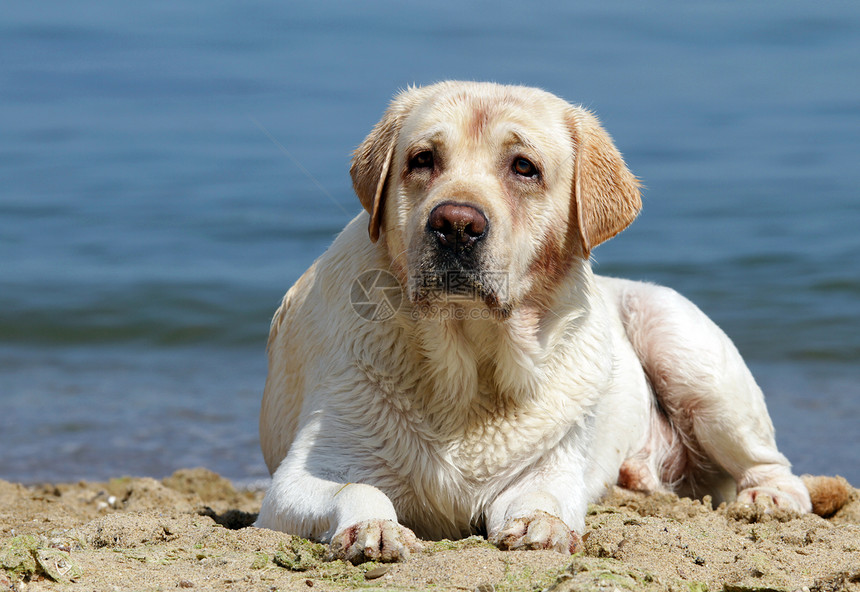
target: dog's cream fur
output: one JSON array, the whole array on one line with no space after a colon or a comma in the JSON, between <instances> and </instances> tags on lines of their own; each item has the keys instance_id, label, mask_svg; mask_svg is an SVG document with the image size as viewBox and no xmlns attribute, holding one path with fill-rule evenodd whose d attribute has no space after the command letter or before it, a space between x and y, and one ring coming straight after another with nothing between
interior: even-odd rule
<instances>
[{"instance_id":1,"label":"dog's cream fur","mask_svg":"<svg viewBox=\"0 0 860 592\"><path fill-rule=\"evenodd\" d=\"M351 171L356 192L365 208L287 294L273 321L269 342L269 369L260 421L262 450L273 478L256 524L332 543L333 554L353 560L400 560L420 546L412 531L423 537L459 537L478 530L502 547L575 549L588 506L614 484L645 491L667 489L686 494L777 505L804 512L811 508L808 493L777 448L762 394L730 339L690 302L668 288L593 275L589 263L590 249L626 228L640 210L638 183L593 115L541 90L480 83L448 82L401 92L355 154ZM437 297L420 288L420 277L435 273L439 255L427 222L433 207L452 201L483 211L489 227L473 259L475 299ZM390 271L404 289L402 303L394 317L376 322L362 318L350 303L351 283L363 273L375 269ZM534 164L539 174L524 177L515 168L520 157ZM504 290L482 284L484 271L505 279ZM432 167L414 166L414 155L430 151Z\"/></svg>"}]
</instances>

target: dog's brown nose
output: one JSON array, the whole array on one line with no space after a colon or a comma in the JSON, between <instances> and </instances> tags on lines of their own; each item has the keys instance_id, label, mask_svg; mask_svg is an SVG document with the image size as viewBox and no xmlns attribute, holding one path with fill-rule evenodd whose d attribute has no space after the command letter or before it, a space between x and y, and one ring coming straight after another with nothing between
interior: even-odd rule
<instances>
[{"instance_id":1,"label":"dog's brown nose","mask_svg":"<svg viewBox=\"0 0 860 592\"><path fill-rule=\"evenodd\" d=\"M428 221L428 228L434 234L441 245L450 248L458 249L470 247L485 236L488 224L486 216L478 209L470 205L453 203L444 203L437 206L431 211Z\"/></svg>"}]
</instances>

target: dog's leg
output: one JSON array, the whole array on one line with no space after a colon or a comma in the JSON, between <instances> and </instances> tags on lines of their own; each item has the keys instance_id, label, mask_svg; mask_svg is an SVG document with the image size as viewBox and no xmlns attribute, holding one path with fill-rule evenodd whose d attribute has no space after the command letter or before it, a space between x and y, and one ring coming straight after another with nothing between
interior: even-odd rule
<instances>
[{"instance_id":1,"label":"dog's leg","mask_svg":"<svg viewBox=\"0 0 860 592\"><path fill-rule=\"evenodd\" d=\"M771 504L804 513L812 510L808 492L799 478L792 474L788 460L777 450L773 427L766 408L763 395L733 343L709 318L690 302L671 289L634 282L618 281L613 284L618 293L620 310L626 331L657 394L658 400L675 426L691 439L691 443L736 480L739 502Z\"/></svg>"},{"instance_id":2,"label":"dog's leg","mask_svg":"<svg viewBox=\"0 0 860 592\"><path fill-rule=\"evenodd\" d=\"M581 539L577 532L584 532L588 498L584 476L585 461L579 450L573 450L576 439L571 437L569 446L561 444L539 468L531 468L497 497L486 511L486 524L489 540L503 550L550 549L565 553L573 553L581 549Z\"/></svg>"},{"instance_id":3,"label":"dog's leg","mask_svg":"<svg viewBox=\"0 0 860 592\"><path fill-rule=\"evenodd\" d=\"M358 563L371 560L387 562L405 560L413 552L420 551L422 546L412 531L398 523L395 509L390 499L380 490L367 484L343 482L329 476L347 472L351 464L351 460L338 454L343 448L324 441L316 422L301 429L291 447L288 455L274 473L272 482L266 494L255 526L282 531L331 544L332 557ZM315 449L325 449L325 466L315 466L311 459Z\"/></svg>"}]
</instances>

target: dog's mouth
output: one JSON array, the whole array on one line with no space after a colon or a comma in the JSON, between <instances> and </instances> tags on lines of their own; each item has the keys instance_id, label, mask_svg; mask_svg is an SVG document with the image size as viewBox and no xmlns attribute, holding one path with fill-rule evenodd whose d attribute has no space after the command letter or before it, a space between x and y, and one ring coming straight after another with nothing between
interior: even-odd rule
<instances>
[{"instance_id":1,"label":"dog's mouth","mask_svg":"<svg viewBox=\"0 0 860 592\"><path fill-rule=\"evenodd\" d=\"M506 309L507 285L507 273L454 267L429 270L421 270L410 278L410 293L412 301L417 304L431 304L439 306L474 303L483 303L488 309L501 311Z\"/></svg>"},{"instance_id":2,"label":"dog's mouth","mask_svg":"<svg viewBox=\"0 0 860 592\"><path fill-rule=\"evenodd\" d=\"M490 232L489 221L483 212L475 206L464 203L445 201L433 208L423 232L417 236L408 278L408 293L411 301L421 309L429 308L433 311L493 311L495 317L507 318L510 312L507 271L495 270L488 245Z\"/></svg>"}]
</instances>

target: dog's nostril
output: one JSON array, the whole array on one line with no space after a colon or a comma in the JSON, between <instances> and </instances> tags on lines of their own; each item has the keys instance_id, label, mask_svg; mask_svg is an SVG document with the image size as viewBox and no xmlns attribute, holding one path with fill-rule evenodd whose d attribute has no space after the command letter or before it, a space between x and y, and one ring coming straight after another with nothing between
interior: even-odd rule
<instances>
[{"instance_id":1,"label":"dog's nostril","mask_svg":"<svg viewBox=\"0 0 860 592\"><path fill-rule=\"evenodd\" d=\"M453 247L460 246L469 246L485 235L488 223L487 219L481 211L470 205L451 203L445 203L437 206L431 211L428 222L429 229L434 232L440 242L445 246Z\"/></svg>"}]
</instances>

